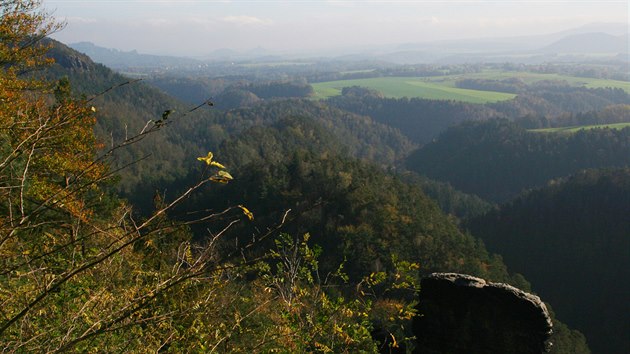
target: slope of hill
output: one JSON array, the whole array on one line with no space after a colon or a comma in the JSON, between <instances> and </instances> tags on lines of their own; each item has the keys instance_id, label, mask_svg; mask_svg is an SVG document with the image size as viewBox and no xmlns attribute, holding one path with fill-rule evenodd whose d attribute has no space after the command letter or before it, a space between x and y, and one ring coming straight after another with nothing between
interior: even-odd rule
<instances>
[{"instance_id":1,"label":"slope of hill","mask_svg":"<svg viewBox=\"0 0 630 354\"><path fill-rule=\"evenodd\" d=\"M627 315L630 311L630 307L627 300L630 293L630 201L630 168L616 170L589 170L566 179L551 182L548 186L524 195L486 215L473 220L467 225L473 234L483 239L489 250L501 253L510 268L523 273L532 282L534 290L551 303L559 317L583 332L595 353L627 353L630 348L630 341Z\"/></svg>"},{"instance_id":2,"label":"slope of hill","mask_svg":"<svg viewBox=\"0 0 630 354\"><path fill-rule=\"evenodd\" d=\"M622 36L616 36L600 32L598 33L588 33L571 35L563 38L541 49L542 52L549 53L628 53L628 35Z\"/></svg>"},{"instance_id":3,"label":"slope of hill","mask_svg":"<svg viewBox=\"0 0 630 354\"><path fill-rule=\"evenodd\" d=\"M203 152L197 143L186 138L188 132L213 114L209 109L200 109L179 120L190 107L154 88L126 77L115 72L101 64L94 63L90 58L58 42L53 42L54 46L48 53L57 63L43 73L50 81L65 77L69 78L74 94L94 99L90 102L97 109L97 122L95 129L98 138L106 148L113 146L140 132L148 122L160 120L164 111L171 110L175 112L171 117L172 123L167 128L147 136L141 141L126 148L117 150L113 158L113 168L133 164L122 172L120 187L126 194L141 184L152 184L162 179L171 180L184 175L187 168L187 159ZM135 164L134 161L146 159L143 163Z\"/></svg>"},{"instance_id":4,"label":"slope of hill","mask_svg":"<svg viewBox=\"0 0 630 354\"><path fill-rule=\"evenodd\" d=\"M519 194L522 190L543 185L550 179L566 176L586 168L630 166L630 129L600 129L584 130L571 134L547 134L530 132L506 120L490 120L485 122L467 122L449 129L435 141L424 146L410 155L406 162L408 168L436 180L448 182L461 191L474 194L493 201L504 201Z\"/></svg>"},{"instance_id":5,"label":"slope of hill","mask_svg":"<svg viewBox=\"0 0 630 354\"><path fill-rule=\"evenodd\" d=\"M400 259L421 262L424 273L440 270L462 271L504 281L512 281L496 256L487 255L482 245L469 236L460 232L454 222L440 211L436 203L426 197L419 187L408 184L384 171L378 166L348 157L344 139L334 134L321 122L312 117L289 118L264 126L254 126L222 144L216 154L236 178L233 182L221 189L214 188L190 201L199 208L207 208L210 200L218 208L240 201L256 214L255 224L239 233L249 238L255 227L261 228L280 220L286 210L291 209L285 230L293 234L311 233L311 241L323 247L327 271L346 259L344 268L356 279L369 273L391 267L390 254L396 254ZM197 176L202 171L191 171L191 176ZM527 287L527 283L519 283L523 287Z\"/></svg>"},{"instance_id":6,"label":"slope of hill","mask_svg":"<svg viewBox=\"0 0 630 354\"><path fill-rule=\"evenodd\" d=\"M399 129L411 140L417 143L426 143L450 126L468 120L479 120L497 117L497 112L490 108L480 105L461 102L402 98L403 99L385 98L367 89L353 87L344 90L344 95L330 98L326 101L329 105L358 114L369 116L379 122Z\"/></svg>"}]
</instances>

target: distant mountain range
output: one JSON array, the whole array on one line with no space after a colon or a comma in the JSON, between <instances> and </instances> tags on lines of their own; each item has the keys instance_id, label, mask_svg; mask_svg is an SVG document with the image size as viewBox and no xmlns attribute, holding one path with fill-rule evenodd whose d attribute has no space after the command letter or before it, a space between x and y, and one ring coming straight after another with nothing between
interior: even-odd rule
<instances>
[{"instance_id":1,"label":"distant mountain range","mask_svg":"<svg viewBox=\"0 0 630 354\"><path fill-rule=\"evenodd\" d=\"M628 53L628 35L616 36L605 33L600 32L596 33L588 33L571 35L563 38L543 48L542 51L548 53L581 53L585 54L592 53Z\"/></svg>"},{"instance_id":2,"label":"distant mountain range","mask_svg":"<svg viewBox=\"0 0 630 354\"><path fill-rule=\"evenodd\" d=\"M359 53L335 57L329 54L330 58L349 61L356 60L377 60L400 64L431 63L496 62L517 62L534 63L552 61L591 59L588 55L597 55L599 59L629 60L629 41L627 24L615 23L595 23L564 31L545 35L496 38L483 38L403 44L387 48L364 49ZM263 48L256 48L246 51L237 51L225 48L212 51L204 60L181 57L142 54L135 51L126 51L104 48L88 42L69 44L74 49L88 55L96 61L118 70L137 67L149 68L182 67L200 67L212 61L273 60L282 60L290 55L274 56Z\"/></svg>"},{"instance_id":3,"label":"distant mountain range","mask_svg":"<svg viewBox=\"0 0 630 354\"><path fill-rule=\"evenodd\" d=\"M114 69L121 69L137 67L157 67L162 68L172 66L196 66L203 65L204 62L190 58L170 56L163 56L139 53L135 50L131 51L122 51L117 49L113 49L101 47L89 42L80 42L67 45L71 48L87 55L95 61Z\"/></svg>"},{"instance_id":4,"label":"distant mountain range","mask_svg":"<svg viewBox=\"0 0 630 354\"><path fill-rule=\"evenodd\" d=\"M425 63L437 62L442 63L481 62L503 62L507 61L533 63L549 61L576 60L575 54L585 55L594 54L598 55L607 54L611 58L628 60L629 44L627 24L607 23L599 24L595 23L565 31L544 35L513 37L469 39L420 43L409 43L398 46L397 51L381 54L377 58L382 60L400 64Z\"/></svg>"},{"instance_id":5,"label":"distant mountain range","mask_svg":"<svg viewBox=\"0 0 630 354\"><path fill-rule=\"evenodd\" d=\"M470 53L487 52L528 51L537 51L544 47L549 46L568 37L587 34L599 33L617 37L627 36L629 34L628 25L619 23L595 23L564 31L542 35L507 37L477 38L419 43L409 43L398 46L398 49L402 51L417 50L436 50L440 52L444 52L461 53L466 52ZM615 51L623 50L623 47L618 47ZM627 42L625 48L627 52ZM590 40L588 37L584 40Z\"/></svg>"}]
</instances>

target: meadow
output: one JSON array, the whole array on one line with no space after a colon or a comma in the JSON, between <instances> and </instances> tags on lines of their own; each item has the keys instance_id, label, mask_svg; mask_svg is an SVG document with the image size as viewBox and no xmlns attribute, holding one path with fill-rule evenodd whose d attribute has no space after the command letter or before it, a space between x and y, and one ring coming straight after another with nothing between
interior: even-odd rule
<instances>
[{"instance_id":1,"label":"meadow","mask_svg":"<svg viewBox=\"0 0 630 354\"><path fill-rule=\"evenodd\" d=\"M438 82L448 86L455 86L456 81L462 79L476 79L499 80L514 78L522 79L526 84L531 84L542 81L566 81L569 85L581 86L589 88L601 88L610 87L623 89L630 94L630 82L626 81L580 77L565 75L515 71L486 70L478 73L470 73L462 75L450 75L431 77L425 78L432 82Z\"/></svg>"},{"instance_id":2,"label":"meadow","mask_svg":"<svg viewBox=\"0 0 630 354\"><path fill-rule=\"evenodd\" d=\"M581 86L589 88L598 88L609 87L622 89L630 93L630 82L568 76L567 75L491 70L481 72L456 75L450 75L426 77L384 77L361 79L331 81L312 84L314 91L313 99L323 99L341 94L342 87L357 86L370 88L380 92L386 97L399 98L403 97L444 100L453 100L479 104L508 100L514 98L515 94L499 92L456 88L456 81L464 79L476 79L499 80L511 78L518 78L529 84L547 80L558 80L565 81L570 85Z\"/></svg>"},{"instance_id":3,"label":"meadow","mask_svg":"<svg viewBox=\"0 0 630 354\"><path fill-rule=\"evenodd\" d=\"M334 96L340 95L343 87L358 86L371 88L381 92L385 97L400 98L404 97L443 100L453 100L474 103L481 103L496 102L514 98L516 95L508 93L475 90L458 88L452 85L432 81L427 78L399 77L382 77L378 78L344 80L316 83L312 84L315 93L313 97L316 99L323 99Z\"/></svg>"}]
</instances>

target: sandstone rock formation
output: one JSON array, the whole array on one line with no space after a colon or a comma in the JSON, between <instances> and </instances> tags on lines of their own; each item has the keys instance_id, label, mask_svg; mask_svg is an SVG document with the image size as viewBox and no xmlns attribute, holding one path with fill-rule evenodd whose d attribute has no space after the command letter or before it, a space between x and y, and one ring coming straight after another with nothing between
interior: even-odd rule
<instances>
[{"instance_id":1,"label":"sandstone rock formation","mask_svg":"<svg viewBox=\"0 0 630 354\"><path fill-rule=\"evenodd\" d=\"M466 275L453 273L434 273L422 280L418 309L420 315L415 318L413 324L413 330L419 344L414 353L496 353L529 354L546 352L549 345L547 341L552 332L552 323L546 307L540 298L505 284L487 282L482 279Z\"/></svg>"}]
</instances>

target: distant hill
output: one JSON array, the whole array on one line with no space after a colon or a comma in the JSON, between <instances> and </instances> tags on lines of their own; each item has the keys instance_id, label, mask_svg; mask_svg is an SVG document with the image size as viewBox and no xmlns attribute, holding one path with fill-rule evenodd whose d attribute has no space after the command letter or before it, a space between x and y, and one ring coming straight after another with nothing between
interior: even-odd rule
<instances>
[{"instance_id":1,"label":"distant hill","mask_svg":"<svg viewBox=\"0 0 630 354\"><path fill-rule=\"evenodd\" d=\"M600 53L628 53L628 25L621 23L593 23L584 26L554 33L539 35L479 38L471 38L413 43L407 43L382 47L365 48L358 52L341 53L337 52L327 53L339 60L375 60L399 64L436 63L509 62L542 63L561 59L553 54L560 53L583 54ZM301 56L288 53L275 55L263 48L259 47L244 51L222 48L210 52L200 60L183 57L152 55L101 47L89 42L70 43L70 47L88 55L95 61L117 70L132 68L155 68L174 67L192 69L197 69L212 62L225 62L250 60L280 62L289 58L294 58ZM321 53L315 56L322 59ZM310 58L314 55L302 55Z\"/></svg>"},{"instance_id":2,"label":"distant hill","mask_svg":"<svg viewBox=\"0 0 630 354\"><path fill-rule=\"evenodd\" d=\"M628 23L616 23L594 22L596 23L591 23L575 28L570 29L565 31L558 32L558 35L565 36L577 34L588 33L604 33L616 36L621 36L630 34L630 28L628 27Z\"/></svg>"},{"instance_id":3,"label":"distant hill","mask_svg":"<svg viewBox=\"0 0 630 354\"><path fill-rule=\"evenodd\" d=\"M619 23L592 23L587 25L567 30L549 34L522 36L505 37L471 38L455 40L448 40L420 43L408 43L399 45L397 50L402 51L417 51L424 50L433 53L442 53L461 54L466 53L470 54L475 53L501 53L506 54L512 52L534 52L544 47L549 46L568 37L597 33L604 34L616 37L628 35L628 28L627 24Z\"/></svg>"},{"instance_id":4,"label":"distant hill","mask_svg":"<svg viewBox=\"0 0 630 354\"><path fill-rule=\"evenodd\" d=\"M90 42L80 42L78 43L69 44L69 47L87 55L95 61L114 69L123 69L137 67L154 67L163 68L171 66L195 66L202 65L203 62L193 59L180 57L152 55L139 53L135 50L131 51L123 51L115 49L111 49L98 46Z\"/></svg>"},{"instance_id":5,"label":"distant hill","mask_svg":"<svg viewBox=\"0 0 630 354\"><path fill-rule=\"evenodd\" d=\"M140 53L136 50L126 51L110 48L102 47L90 42L80 42L69 44L68 46L91 57L95 61L117 70L122 70L130 68L153 68L160 69L177 68L198 69L208 65L209 61L218 62L241 60L282 61L283 57L279 56L275 56L263 48L259 47L244 51L238 51L226 48L218 49L211 52L202 58L198 59L189 58L184 56L167 56L147 54Z\"/></svg>"},{"instance_id":6,"label":"distant hill","mask_svg":"<svg viewBox=\"0 0 630 354\"><path fill-rule=\"evenodd\" d=\"M562 59L572 61L584 59L579 57L559 58L553 54L560 53L582 54L603 53L628 53L628 25L623 23L592 23L583 26L553 33L538 35L503 37L471 38L415 43L406 43L384 53L380 53L375 57L390 62L400 64L427 63L443 63L504 62L543 63Z\"/></svg>"},{"instance_id":7,"label":"distant hill","mask_svg":"<svg viewBox=\"0 0 630 354\"><path fill-rule=\"evenodd\" d=\"M586 54L591 53L628 53L628 35L622 36L616 36L599 32L601 33L588 33L571 35L563 38L541 49L541 51L547 53L582 53Z\"/></svg>"}]
</instances>

